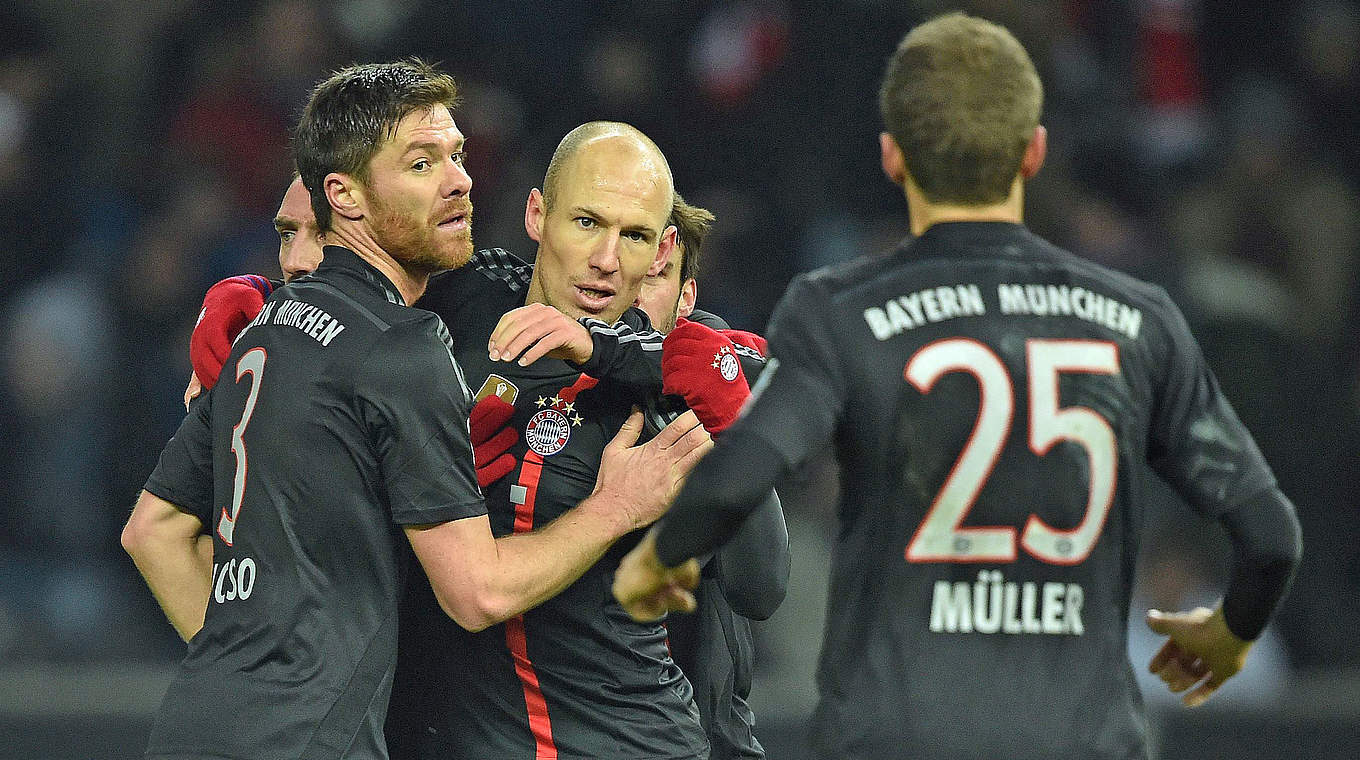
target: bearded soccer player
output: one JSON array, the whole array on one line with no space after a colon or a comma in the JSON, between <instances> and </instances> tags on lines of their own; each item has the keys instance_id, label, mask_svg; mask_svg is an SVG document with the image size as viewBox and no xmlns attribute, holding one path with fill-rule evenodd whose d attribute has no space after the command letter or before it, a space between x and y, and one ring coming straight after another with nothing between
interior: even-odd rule
<instances>
[{"instance_id":1,"label":"bearded soccer player","mask_svg":"<svg viewBox=\"0 0 1360 760\"><path fill-rule=\"evenodd\" d=\"M331 243L315 273L276 290L227 355L228 374L190 414L164 451L123 532L123 542L189 650L153 724L148 758L386 757L382 725L396 656L398 602L407 568L398 549L403 533L426 572L440 607L462 625L476 630L508 618L555 594L599 558L614 540L659 516L679 478L706 449L705 438L679 420L646 446L630 448L627 434L610 442L594 493L560 519L531 535L494 539L476 481L466 421L471 399L437 316L405 306L423 292L430 272L459 266L471 256L469 178L462 166L462 137L450 114L456 91L450 78L417 61L345 68L315 88L295 135L296 158L319 228ZM624 427L640 433L640 414Z\"/></svg>"},{"instance_id":2,"label":"bearded soccer player","mask_svg":"<svg viewBox=\"0 0 1360 760\"><path fill-rule=\"evenodd\" d=\"M752 497L833 439L844 471L827 627L818 672L821 698L810 730L818 757L847 757L1146 758L1143 709L1126 654L1126 622L1142 520L1142 464L1146 462L1198 512L1218 520L1233 543L1233 571L1221 604L1184 613L1149 612L1147 625L1169 639L1148 665L1192 706L1202 702L1239 670L1288 585L1301 552L1297 518L1254 443L1221 393L1179 311L1162 290L1059 250L1021 225L1024 182L1039 170L1045 153L1040 82L1027 53L1006 29L956 12L912 29L890 59L879 95L887 130L880 136L882 168L905 192L914 237L896 250L798 277L775 311L769 333L772 359L745 413L694 472L665 520L622 562L613 593L636 619L649 620L680 601L686 579L672 575L731 536Z\"/></svg>"}]
</instances>

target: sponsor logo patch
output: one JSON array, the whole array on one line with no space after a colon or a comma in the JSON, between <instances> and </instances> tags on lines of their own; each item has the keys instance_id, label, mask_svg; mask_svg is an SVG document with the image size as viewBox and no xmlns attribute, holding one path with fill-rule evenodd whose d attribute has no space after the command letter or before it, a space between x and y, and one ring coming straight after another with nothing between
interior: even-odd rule
<instances>
[{"instance_id":1,"label":"sponsor logo patch","mask_svg":"<svg viewBox=\"0 0 1360 760\"><path fill-rule=\"evenodd\" d=\"M500 398L508 404L513 405L518 395L518 388L509 380L494 373L489 375L473 400L478 401L493 395Z\"/></svg>"}]
</instances>

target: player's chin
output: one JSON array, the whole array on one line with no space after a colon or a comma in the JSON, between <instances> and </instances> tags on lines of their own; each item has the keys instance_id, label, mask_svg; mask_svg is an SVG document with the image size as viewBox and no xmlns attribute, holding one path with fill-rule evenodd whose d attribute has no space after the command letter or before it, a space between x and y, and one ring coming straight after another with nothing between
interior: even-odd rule
<instances>
[{"instance_id":1,"label":"player's chin","mask_svg":"<svg viewBox=\"0 0 1360 760\"><path fill-rule=\"evenodd\" d=\"M457 269L468 263L474 251L474 246L470 231L465 230L451 240L442 241L439 250L437 264L437 269Z\"/></svg>"}]
</instances>

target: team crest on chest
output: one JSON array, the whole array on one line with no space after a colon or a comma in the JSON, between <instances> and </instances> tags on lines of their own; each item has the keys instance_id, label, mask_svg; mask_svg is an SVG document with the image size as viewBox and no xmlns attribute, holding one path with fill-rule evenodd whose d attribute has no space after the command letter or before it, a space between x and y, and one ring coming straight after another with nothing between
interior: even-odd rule
<instances>
[{"instance_id":1,"label":"team crest on chest","mask_svg":"<svg viewBox=\"0 0 1360 760\"><path fill-rule=\"evenodd\" d=\"M731 382L736 378L740 369L739 361L735 355L728 346L723 346L715 356L711 366L719 371L724 380Z\"/></svg>"},{"instance_id":2,"label":"team crest on chest","mask_svg":"<svg viewBox=\"0 0 1360 760\"><path fill-rule=\"evenodd\" d=\"M536 403L540 409L530 419L525 430L525 440L530 449L542 456L550 456L561 451L569 441L572 427L580 425L584 420L575 410L574 403L564 400L561 396L545 397L539 396Z\"/></svg>"}]
</instances>

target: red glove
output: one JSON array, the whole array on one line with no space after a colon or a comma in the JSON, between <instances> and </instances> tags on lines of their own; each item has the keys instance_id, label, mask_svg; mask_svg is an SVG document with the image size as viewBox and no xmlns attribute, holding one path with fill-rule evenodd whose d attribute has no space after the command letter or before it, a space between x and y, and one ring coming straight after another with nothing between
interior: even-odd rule
<instances>
[{"instance_id":1,"label":"red glove","mask_svg":"<svg viewBox=\"0 0 1360 760\"><path fill-rule=\"evenodd\" d=\"M763 356L768 357L769 353L766 339L757 334L745 331L732 329L723 329L717 331L726 337L734 343L746 346L758 352Z\"/></svg>"},{"instance_id":2,"label":"red glove","mask_svg":"<svg viewBox=\"0 0 1360 760\"><path fill-rule=\"evenodd\" d=\"M509 474L515 468L516 460L509 450L519 439L518 431L507 424L514 412L514 407L497 396L487 396L473 406L469 420L471 441L473 445L474 460L479 486L484 489Z\"/></svg>"},{"instance_id":3,"label":"red glove","mask_svg":"<svg viewBox=\"0 0 1360 760\"><path fill-rule=\"evenodd\" d=\"M272 293L273 286L266 278L256 275L239 275L219 281L206 292L201 313L190 340L190 358L193 369L205 391L213 387L232 347L233 342L240 332L262 309L265 299Z\"/></svg>"},{"instance_id":4,"label":"red glove","mask_svg":"<svg viewBox=\"0 0 1360 760\"><path fill-rule=\"evenodd\" d=\"M732 341L720 332L691 320L679 325L666 336L663 346L662 368L664 393L681 396L709 433L716 436L735 421L743 404L751 392Z\"/></svg>"}]
</instances>

